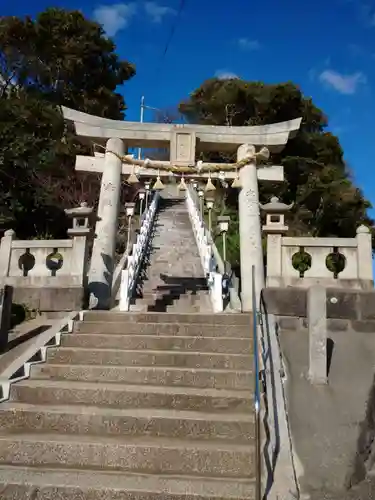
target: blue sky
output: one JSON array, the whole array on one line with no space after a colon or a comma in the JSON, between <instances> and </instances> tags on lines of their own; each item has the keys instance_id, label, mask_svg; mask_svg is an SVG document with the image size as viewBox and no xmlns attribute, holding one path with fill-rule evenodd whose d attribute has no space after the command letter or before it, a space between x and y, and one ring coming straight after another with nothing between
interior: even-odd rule
<instances>
[{"instance_id":1,"label":"blue sky","mask_svg":"<svg viewBox=\"0 0 375 500\"><path fill-rule=\"evenodd\" d=\"M260 80L271 83L292 80L323 109L329 117L330 127L340 138L347 160L353 171L356 181L375 206L374 148L375 130L374 122L375 42L375 1L369 2L358 0L319 0L303 2L299 0L265 0L253 2L246 0L219 1L215 0L187 0L166 56L162 56L172 26L176 21L176 14L181 0L170 0L122 2L107 0L56 0L52 6L81 10L88 16L101 22L109 35L114 37L119 55L136 64L137 76L123 88L129 109L126 117L130 120L139 120L139 104L141 95L146 95L146 104L159 108L175 105L208 78L233 74L248 80ZM52 4L47 0L19 1L2 0L1 15L34 15ZM145 120L152 116L146 113Z\"/></svg>"}]
</instances>

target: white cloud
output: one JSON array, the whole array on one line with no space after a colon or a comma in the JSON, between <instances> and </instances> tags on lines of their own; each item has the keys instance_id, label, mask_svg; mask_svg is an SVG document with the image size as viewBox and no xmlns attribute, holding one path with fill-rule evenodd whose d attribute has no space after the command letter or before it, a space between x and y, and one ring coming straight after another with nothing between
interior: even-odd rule
<instances>
[{"instance_id":1,"label":"white cloud","mask_svg":"<svg viewBox=\"0 0 375 500\"><path fill-rule=\"evenodd\" d=\"M100 5L93 11L94 19L99 23L103 25L103 28L108 36L115 36L117 32L127 27L131 19L134 15L136 11L135 3L118 3L111 5Z\"/></svg>"},{"instance_id":2,"label":"white cloud","mask_svg":"<svg viewBox=\"0 0 375 500\"><path fill-rule=\"evenodd\" d=\"M255 51L260 49L261 47L259 41L255 40L251 40L245 37L243 37L238 39L238 44L241 49L249 51Z\"/></svg>"},{"instance_id":3,"label":"white cloud","mask_svg":"<svg viewBox=\"0 0 375 500\"><path fill-rule=\"evenodd\" d=\"M176 11L170 7L158 5L157 3L152 1L147 1L144 6L146 12L149 17L150 17L152 22L157 23L161 23L164 17L168 15L172 15L176 14Z\"/></svg>"},{"instance_id":4,"label":"white cloud","mask_svg":"<svg viewBox=\"0 0 375 500\"><path fill-rule=\"evenodd\" d=\"M225 70L220 70L216 71L215 76L216 77L221 80L239 79L239 77L238 75L234 73L224 69Z\"/></svg>"},{"instance_id":5,"label":"white cloud","mask_svg":"<svg viewBox=\"0 0 375 500\"><path fill-rule=\"evenodd\" d=\"M357 90L359 85L366 83L366 76L361 72L357 72L351 75L347 75L341 74L333 70L328 69L322 72L319 77L320 81L328 85L340 93L350 95L355 94Z\"/></svg>"}]
</instances>

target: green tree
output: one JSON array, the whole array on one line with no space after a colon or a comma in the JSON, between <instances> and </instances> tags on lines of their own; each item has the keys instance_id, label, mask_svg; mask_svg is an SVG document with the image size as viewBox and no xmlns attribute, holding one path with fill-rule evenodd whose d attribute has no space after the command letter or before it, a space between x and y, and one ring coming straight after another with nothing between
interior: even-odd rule
<instances>
[{"instance_id":1,"label":"green tree","mask_svg":"<svg viewBox=\"0 0 375 500\"><path fill-rule=\"evenodd\" d=\"M66 106L100 116L116 119L122 119L126 108L123 96L115 90L135 74L135 66L126 61L121 61L115 52L115 43L106 37L100 25L85 18L81 12L51 8L39 14L34 21L30 18L4 17L0 18L0 69L2 77L9 84L16 84L29 92L34 92L53 103Z\"/></svg>"},{"instance_id":2,"label":"green tree","mask_svg":"<svg viewBox=\"0 0 375 500\"><path fill-rule=\"evenodd\" d=\"M0 17L0 197L1 229L14 228L19 236L29 237L48 233L52 236L60 236L65 233L66 221L63 211L67 206L68 192L81 189L82 185L89 186L90 193L99 191L98 178L75 173L74 160L76 153L89 152L89 148L77 142L72 131L62 119L59 105L64 105L89 113L114 119L122 119L126 108L123 96L116 89L135 74L134 66L116 56L114 42L106 37L102 29L98 24L86 19L80 12L57 9L48 9L33 20L29 18Z\"/></svg>"},{"instance_id":3,"label":"green tree","mask_svg":"<svg viewBox=\"0 0 375 500\"><path fill-rule=\"evenodd\" d=\"M180 104L180 110L189 122L205 124L239 126L268 124L303 117L302 124L299 132L295 138L291 139L281 153L273 154L270 163L284 165L285 182L279 184L265 183L260 184L260 197L262 203L269 201L270 196L277 195L288 204L294 202L294 207L288 218L290 234L299 235L352 237L360 223L373 227L374 221L368 216L367 210L372 207L359 188L355 186L346 164L338 138L327 130L328 122L323 112L315 106L311 99L303 96L299 88L292 83L270 85L259 82L250 82L237 79L228 80L210 79L193 92L188 100ZM231 260L238 261L238 221L234 220L230 237L236 243L231 245L232 251ZM225 195L227 208L233 212L237 202L237 195L229 190ZM212 152L207 156L213 161L234 161L234 156Z\"/></svg>"}]
</instances>

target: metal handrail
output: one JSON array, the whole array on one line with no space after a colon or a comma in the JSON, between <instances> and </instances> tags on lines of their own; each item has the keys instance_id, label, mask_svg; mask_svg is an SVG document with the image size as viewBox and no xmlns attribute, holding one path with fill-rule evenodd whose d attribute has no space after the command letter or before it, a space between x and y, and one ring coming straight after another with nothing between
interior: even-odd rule
<instances>
[{"instance_id":1,"label":"metal handrail","mask_svg":"<svg viewBox=\"0 0 375 500\"><path fill-rule=\"evenodd\" d=\"M252 295L253 343L254 367L255 380L254 395L255 425L255 437L256 455L255 459L256 467L256 493L255 500L261 500L261 496L262 487L261 482L262 478L261 471L261 426L260 403L261 402L260 395L260 383L259 378L260 374L259 363L259 354L258 331L257 327L258 323L258 308L256 296L255 273L255 265L252 265Z\"/></svg>"}]
</instances>

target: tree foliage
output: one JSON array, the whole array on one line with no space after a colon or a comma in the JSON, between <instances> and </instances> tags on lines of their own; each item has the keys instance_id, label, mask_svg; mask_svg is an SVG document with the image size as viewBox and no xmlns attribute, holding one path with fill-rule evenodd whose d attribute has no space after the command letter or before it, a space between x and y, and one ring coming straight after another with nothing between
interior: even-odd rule
<instances>
[{"instance_id":1,"label":"tree foliage","mask_svg":"<svg viewBox=\"0 0 375 500\"><path fill-rule=\"evenodd\" d=\"M272 155L271 162L284 166L285 183L260 183L260 194L261 202L267 202L272 195L276 195L288 204L294 202L294 207L288 218L290 234L299 235L353 237L359 224L365 224L373 228L373 222L366 212L371 206L359 188L354 184L344 159L343 151L337 137L327 130L328 122L323 112L292 83L270 85L259 82L250 82L237 79L226 80L210 79L193 92L188 100L180 104L180 110L189 122L214 125L245 126L270 124L302 117L301 128L295 138L290 139L283 151ZM222 161L234 161L234 158L212 152L209 156L211 160ZM227 204L232 210L237 200L236 193L227 193ZM238 253L232 256L234 260L238 259ZM235 233L231 238L238 238Z\"/></svg>"},{"instance_id":2,"label":"tree foliage","mask_svg":"<svg viewBox=\"0 0 375 500\"><path fill-rule=\"evenodd\" d=\"M4 17L0 18L0 62L1 74L8 84L14 83L58 105L63 105L101 116L116 119L122 119L126 108L123 96L115 90L136 73L133 64L118 59L113 41L105 36L101 26L85 18L81 12L51 8L39 14L34 21L30 18Z\"/></svg>"},{"instance_id":3,"label":"tree foliage","mask_svg":"<svg viewBox=\"0 0 375 500\"><path fill-rule=\"evenodd\" d=\"M72 132L62 118L59 106L64 105L85 112L114 119L122 119L126 108L123 96L116 89L135 74L134 66L116 56L114 42L107 38L99 25L85 18L80 12L57 9L47 9L34 19L28 18L0 17L0 196L1 230L11 226L19 236L27 237L49 233L52 237L65 234L66 221L63 213L67 200L76 200L76 194L86 187L90 196L94 192L98 193L98 177L78 174L74 171L74 160L76 153L87 151L87 147L77 143Z\"/></svg>"}]
</instances>

